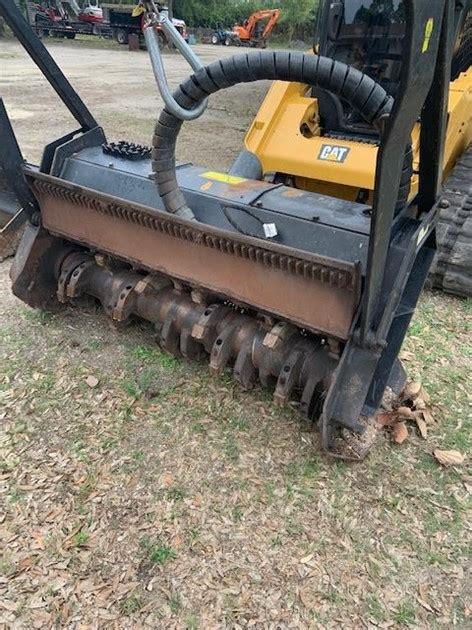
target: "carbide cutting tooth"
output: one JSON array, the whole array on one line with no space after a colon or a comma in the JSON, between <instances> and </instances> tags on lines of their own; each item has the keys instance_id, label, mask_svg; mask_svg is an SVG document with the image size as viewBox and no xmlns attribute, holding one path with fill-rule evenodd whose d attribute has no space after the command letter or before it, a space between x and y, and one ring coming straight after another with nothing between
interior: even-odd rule
<instances>
[{"instance_id":1,"label":"carbide cutting tooth","mask_svg":"<svg viewBox=\"0 0 472 630\"><path fill-rule=\"evenodd\" d=\"M207 353L210 353L217 333L216 332L217 325L231 309L218 304L214 304L207 307L196 324L195 323L192 329L192 337L202 343Z\"/></svg>"},{"instance_id":2,"label":"carbide cutting tooth","mask_svg":"<svg viewBox=\"0 0 472 630\"><path fill-rule=\"evenodd\" d=\"M288 358L284 363L278 379L276 389L274 393L274 402L279 405L285 405L290 399L294 389L298 386L302 367L305 357L303 351L299 350L293 350L290 354Z\"/></svg>"}]
</instances>

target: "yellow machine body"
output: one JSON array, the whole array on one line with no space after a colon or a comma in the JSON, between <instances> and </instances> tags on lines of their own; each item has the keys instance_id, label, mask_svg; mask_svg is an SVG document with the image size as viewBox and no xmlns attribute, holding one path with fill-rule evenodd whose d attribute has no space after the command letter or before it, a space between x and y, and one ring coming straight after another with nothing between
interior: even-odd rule
<instances>
[{"instance_id":1,"label":"yellow machine body","mask_svg":"<svg viewBox=\"0 0 472 630\"><path fill-rule=\"evenodd\" d=\"M277 81L273 83L254 120L246 135L245 142L246 149L257 155L262 164L264 174L275 173L290 177L294 187L350 200L358 200L360 191L365 191L364 200L371 200L375 180L378 144L321 135L317 99L310 96L307 85ZM444 179L449 175L457 160L465 151L472 140L472 67L451 83L449 94L449 114L443 171ZM414 162L414 173L419 171L419 125L413 130L412 139ZM416 194L418 179L415 173L412 179L411 195Z\"/></svg>"}]
</instances>

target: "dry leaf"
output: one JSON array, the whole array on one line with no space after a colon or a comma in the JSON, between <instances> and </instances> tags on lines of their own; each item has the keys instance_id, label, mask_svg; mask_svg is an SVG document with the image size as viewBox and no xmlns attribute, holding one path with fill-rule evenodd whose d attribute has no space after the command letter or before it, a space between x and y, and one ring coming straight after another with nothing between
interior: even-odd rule
<instances>
[{"instance_id":1,"label":"dry leaf","mask_svg":"<svg viewBox=\"0 0 472 630\"><path fill-rule=\"evenodd\" d=\"M396 423L397 419L395 415L391 412L387 412L389 413L382 413L377 415L375 420L378 425L384 427L390 427L394 425Z\"/></svg>"},{"instance_id":2,"label":"dry leaf","mask_svg":"<svg viewBox=\"0 0 472 630\"><path fill-rule=\"evenodd\" d=\"M416 423L418 427L418 428L423 439L427 439L428 429L427 430L427 425L425 421L421 416L420 414L416 415L415 416Z\"/></svg>"},{"instance_id":3,"label":"dry leaf","mask_svg":"<svg viewBox=\"0 0 472 630\"><path fill-rule=\"evenodd\" d=\"M89 375L86 380L86 384L91 388L95 388L99 383L99 379L96 377L92 375Z\"/></svg>"},{"instance_id":4,"label":"dry leaf","mask_svg":"<svg viewBox=\"0 0 472 630\"><path fill-rule=\"evenodd\" d=\"M407 418L414 418L414 416L413 412L411 408L406 406L400 406L396 411L397 414L402 417Z\"/></svg>"},{"instance_id":5,"label":"dry leaf","mask_svg":"<svg viewBox=\"0 0 472 630\"><path fill-rule=\"evenodd\" d=\"M173 485L174 482L174 478L172 474L168 472L166 473L164 473L162 477L162 482L164 486L168 488Z\"/></svg>"},{"instance_id":6,"label":"dry leaf","mask_svg":"<svg viewBox=\"0 0 472 630\"><path fill-rule=\"evenodd\" d=\"M443 450L435 449L433 452L435 458L441 465L448 466L461 465L465 460L465 456L457 450Z\"/></svg>"},{"instance_id":7,"label":"dry leaf","mask_svg":"<svg viewBox=\"0 0 472 630\"><path fill-rule=\"evenodd\" d=\"M420 605L424 608L429 612L434 613L435 611L425 600L420 597L421 596L416 595L416 599Z\"/></svg>"},{"instance_id":8,"label":"dry leaf","mask_svg":"<svg viewBox=\"0 0 472 630\"><path fill-rule=\"evenodd\" d=\"M406 400L414 400L419 394L422 388L421 382L409 382L406 386L403 393L403 398Z\"/></svg>"},{"instance_id":9,"label":"dry leaf","mask_svg":"<svg viewBox=\"0 0 472 630\"><path fill-rule=\"evenodd\" d=\"M401 444L408 438L409 433L405 422L400 422L395 425L393 429L392 434L393 439L396 443Z\"/></svg>"}]
</instances>

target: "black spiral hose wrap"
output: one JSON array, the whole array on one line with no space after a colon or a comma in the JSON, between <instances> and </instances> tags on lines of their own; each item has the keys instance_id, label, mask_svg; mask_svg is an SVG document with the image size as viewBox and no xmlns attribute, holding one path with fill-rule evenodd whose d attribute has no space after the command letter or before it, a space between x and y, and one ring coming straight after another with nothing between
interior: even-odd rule
<instances>
[{"instance_id":1,"label":"black spiral hose wrap","mask_svg":"<svg viewBox=\"0 0 472 630\"><path fill-rule=\"evenodd\" d=\"M214 62L191 76L175 91L174 97L178 104L188 109L192 109L204 99L222 89L228 88L240 83L246 83L261 80L277 80L297 82L327 90L349 104L356 111L370 124L379 128L381 119L390 113L395 99L388 95L384 88L364 73L348 65L323 56L293 52L280 52L260 51L237 55ZM152 166L159 194L167 211L189 219L195 218L192 211L188 206L177 182L175 156L176 141L183 122L164 109L156 124L153 139Z\"/></svg>"}]
</instances>

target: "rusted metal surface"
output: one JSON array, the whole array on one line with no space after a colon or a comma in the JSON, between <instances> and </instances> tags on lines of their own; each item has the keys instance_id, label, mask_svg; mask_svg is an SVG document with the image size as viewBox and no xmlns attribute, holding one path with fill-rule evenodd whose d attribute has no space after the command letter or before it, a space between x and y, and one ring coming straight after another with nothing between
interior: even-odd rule
<instances>
[{"instance_id":1,"label":"rusted metal surface","mask_svg":"<svg viewBox=\"0 0 472 630\"><path fill-rule=\"evenodd\" d=\"M232 300L238 303L292 322L313 332L325 334L344 340L348 338L351 325L359 301L360 285L360 272L356 265L298 251L287 247L185 220L73 185L47 175L37 173L29 176L42 208L42 218L45 228L52 233L110 254L141 268L157 271Z\"/></svg>"},{"instance_id":2,"label":"rusted metal surface","mask_svg":"<svg viewBox=\"0 0 472 630\"><path fill-rule=\"evenodd\" d=\"M62 261L71 251L71 245L52 236L40 227L27 223L13 263L10 272L13 293L20 299L34 308L40 308L50 310L58 309L57 295L57 271Z\"/></svg>"},{"instance_id":3,"label":"rusted metal surface","mask_svg":"<svg viewBox=\"0 0 472 630\"><path fill-rule=\"evenodd\" d=\"M302 334L298 328L288 323L273 323L266 317L246 311L224 302L214 302L214 295L198 292L161 274L142 274L101 255L93 256L83 251L75 251L65 257L58 270L57 297L63 303L87 294L98 299L109 316L115 321L122 322L133 316L141 318L154 324L160 346L169 353L191 359L199 359L209 354L211 374L220 375L227 366L232 367L235 380L245 389L251 389L258 381L265 387L275 387L274 399L277 404L284 405L295 398L299 400L302 411L310 418L317 417L336 362L330 355L328 344L313 335Z\"/></svg>"}]
</instances>

